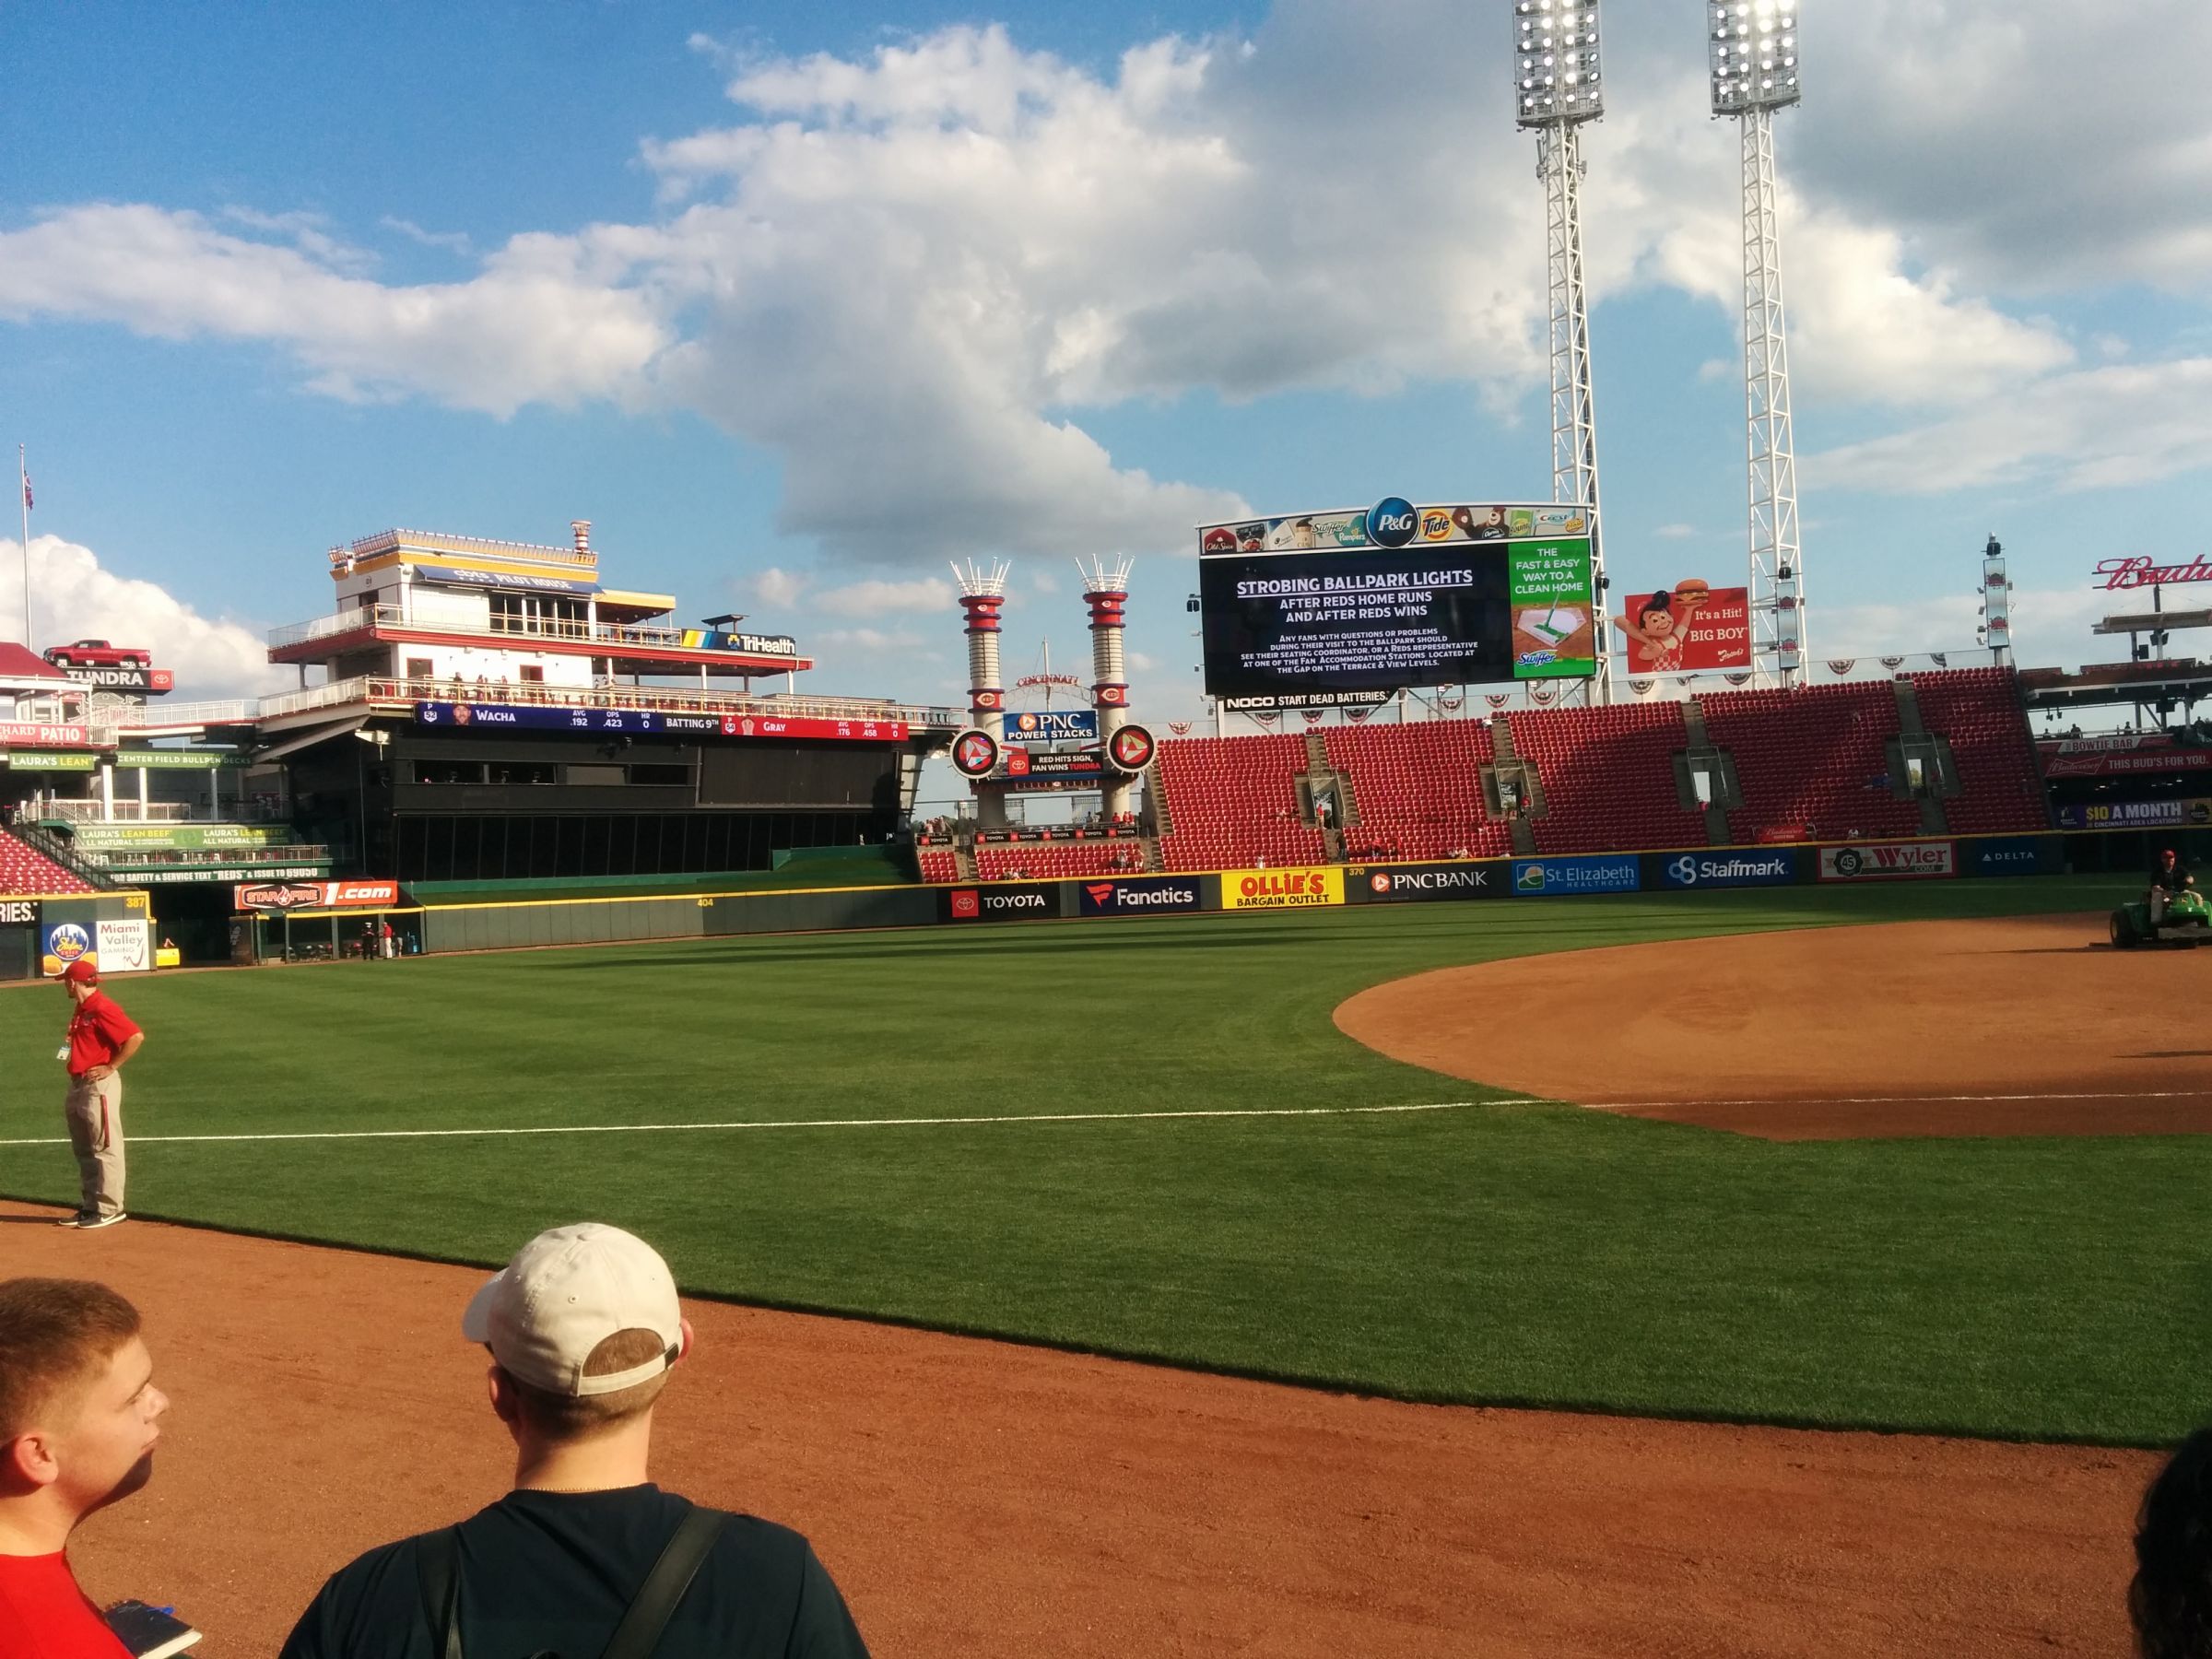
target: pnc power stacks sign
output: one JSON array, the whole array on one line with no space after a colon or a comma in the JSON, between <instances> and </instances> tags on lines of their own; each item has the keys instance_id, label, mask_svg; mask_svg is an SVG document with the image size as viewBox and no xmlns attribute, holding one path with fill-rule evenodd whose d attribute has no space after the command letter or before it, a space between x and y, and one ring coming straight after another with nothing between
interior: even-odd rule
<instances>
[{"instance_id":1,"label":"pnc power stacks sign","mask_svg":"<svg viewBox=\"0 0 2212 1659\"><path fill-rule=\"evenodd\" d=\"M1344 872L1342 865L1318 868L1290 868L1225 872L1221 877L1223 906L1228 910L1278 910L1341 905L1345 902Z\"/></svg>"}]
</instances>

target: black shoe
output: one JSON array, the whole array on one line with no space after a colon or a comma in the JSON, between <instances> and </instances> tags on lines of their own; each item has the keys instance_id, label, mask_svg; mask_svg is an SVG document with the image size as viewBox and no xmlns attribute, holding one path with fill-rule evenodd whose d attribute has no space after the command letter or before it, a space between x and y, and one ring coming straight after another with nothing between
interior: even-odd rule
<instances>
[{"instance_id":1,"label":"black shoe","mask_svg":"<svg viewBox=\"0 0 2212 1659\"><path fill-rule=\"evenodd\" d=\"M125 1212L118 1211L113 1213L103 1215L93 1212L80 1212L58 1221L57 1225L67 1228L88 1230L106 1228L127 1219Z\"/></svg>"}]
</instances>

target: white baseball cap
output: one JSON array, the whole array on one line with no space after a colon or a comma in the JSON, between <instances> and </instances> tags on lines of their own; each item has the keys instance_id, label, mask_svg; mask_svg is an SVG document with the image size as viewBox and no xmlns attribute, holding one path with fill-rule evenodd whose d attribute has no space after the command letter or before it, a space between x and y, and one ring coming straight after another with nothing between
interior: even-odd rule
<instances>
[{"instance_id":1,"label":"white baseball cap","mask_svg":"<svg viewBox=\"0 0 2212 1659\"><path fill-rule=\"evenodd\" d=\"M488 1344L500 1365L519 1381L550 1394L575 1398L616 1393L650 1380L668 1369L681 1351L681 1314L674 1277L659 1254L637 1237L609 1225L587 1222L548 1230L528 1242L476 1293L463 1317L463 1335L471 1342ZM618 1331L650 1329L664 1339L665 1352L643 1364L620 1372L586 1376L583 1370L594 1347Z\"/></svg>"}]
</instances>

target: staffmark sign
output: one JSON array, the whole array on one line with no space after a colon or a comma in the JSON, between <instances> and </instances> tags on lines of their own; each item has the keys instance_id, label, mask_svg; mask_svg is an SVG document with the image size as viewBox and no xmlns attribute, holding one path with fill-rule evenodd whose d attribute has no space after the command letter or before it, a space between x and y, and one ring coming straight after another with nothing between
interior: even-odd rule
<instances>
[{"instance_id":1,"label":"staffmark sign","mask_svg":"<svg viewBox=\"0 0 2212 1659\"><path fill-rule=\"evenodd\" d=\"M1079 914L1092 916L1172 912L1195 912L1202 908L1201 891L1195 877L1159 877L1085 881L1078 888Z\"/></svg>"},{"instance_id":2,"label":"staffmark sign","mask_svg":"<svg viewBox=\"0 0 2212 1659\"><path fill-rule=\"evenodd\" d=\"M1948 841L1871 842L1820 849L1819 879L1826 881L1884 880L1924 878L1947 878L1957 874L1955 846Z\"/></svg>"},{"instance_id":3,"label":"staffmark sign","mask_svg":"<svg viewBox=\"0 0 2212 1659\"><path fill-rule=\"evenodd\" d=\"M1783 885L1794 882L1798 871L1794 852L1779 851L1771 853L1700 854L1686 853L1667 859L1662 869L1665 887L1676 889Z\"/></svg>"},{"instance_id":4,"label":"staffmark sign","mask_svg":"<svg viewBox=\"0 0 2212 1659\"><path fill-rule=\"evenodd\" d=\"M1231 910L1276 910L1341 905L1345 902L1344 871L1340 865L1322 868L1269 869L1224 873L1221 878L1224 909Z\"/></svg>"}]
</instances>

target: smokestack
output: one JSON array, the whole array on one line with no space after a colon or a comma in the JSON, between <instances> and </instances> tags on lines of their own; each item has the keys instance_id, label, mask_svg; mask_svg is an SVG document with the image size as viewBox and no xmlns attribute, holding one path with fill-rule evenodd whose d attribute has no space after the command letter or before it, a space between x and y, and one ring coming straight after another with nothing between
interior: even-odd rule
<instances>
[{"instance_id":1,"label":"smokestack","mask_svg":"<svg viewBox=\"0 0 2212 1659\"><path fill-rule=\"evenodd\" d=\"M591 550L590 539L591 521L579 519L571 522L571 525L575 551L588 554Z\"/></svg>"}]
</instances>

